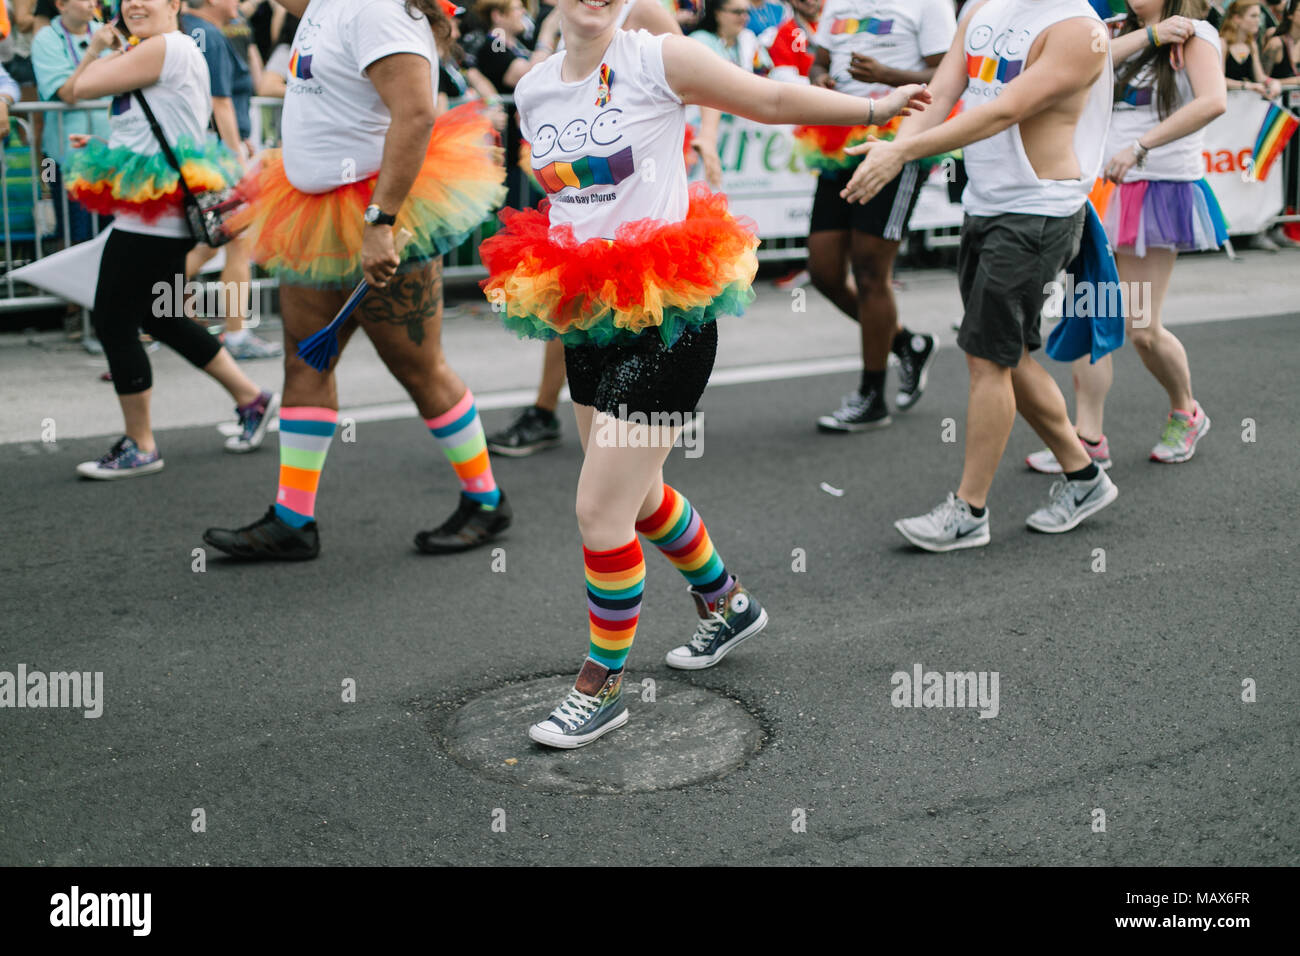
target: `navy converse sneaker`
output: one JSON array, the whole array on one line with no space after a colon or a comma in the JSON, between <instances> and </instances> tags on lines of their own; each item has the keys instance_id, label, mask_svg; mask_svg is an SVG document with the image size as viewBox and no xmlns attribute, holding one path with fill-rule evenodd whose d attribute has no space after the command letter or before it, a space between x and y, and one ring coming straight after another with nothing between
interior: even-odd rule
<instances>
[{"instance_id":1,"label":"navy converse sneaker","mask_svg":"<svg viewBox=\"0 0 1300 956\"><path fill-rule=\"evenodd\" d=\"M624 670L612 671L587 657L570 693L547 719L531 726L528 732L532 740L554 748L573 749L589 744L608 732L626 724L629 715L621 695Z\"/></svg>"},{"instance_id":2,"label":"navy converse sneaker","mask_svg":"<svg viewBox=\"0 0 1300 956\"><path fill-rule=\"evenodd\" d=\"M720 597L711 605L694 589L687 588L695 602L699 619L695 634L687 643L668 652L665 662L671 667L682 669L703 669L713 666L744 641L762 631L769 621L766 611L736 580L731 589Z\"/></svg>"}]
</instances>

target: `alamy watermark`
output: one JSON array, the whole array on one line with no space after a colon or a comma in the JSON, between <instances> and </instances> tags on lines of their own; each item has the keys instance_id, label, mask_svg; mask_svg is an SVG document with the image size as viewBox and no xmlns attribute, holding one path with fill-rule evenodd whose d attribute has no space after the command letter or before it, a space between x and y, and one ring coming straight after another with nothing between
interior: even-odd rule
<instances>
[{"instance_id":1,"label":"alamy watermark","mask_svg":"<svg viewBox=\"0 0 1300 956\"><path fill-rule=\"evenodd\" d=\"M1067 273L1063 282L1054 280L1044 285L1043 292L1047 299L1044 309L1047 314L1067 318L1093 316L1102 308L1114 315L1130 317L1132 328L1147 328L1151 321L1152 290L1149 282L1107 282L1075 281L1073 274Z\"/></svg>"},{"instance_id":2,"label":"alamy watermark","mask_svg":"<svg viewBox=\"0 0 1300 956\"><path fill-rule=\"evenodd\" d=\"M103 672L54 672L28 671L26 664L19 664L16 672L0 671L0 708L67 708L82 709L84 718L98 719L103 713Z\"/></svg>"},{"instance_id":3,"label":"alamy watermark","mask_svg":"<svg viewBox=\"0 0 1300 956\"><path fill-rule=\"evenodd\" d=\"M186 280L180 273L170 281L157 281L151 290L155 297L152 306L152 315L157 318L195 317L201 315L208 318L226 318L232 315L242 315L244 328L252 329L260 325L261 295L255 295L252 282Z\"/></svg>"},{"instance_id":4,"label":"alamy watermark","mask_svg":"<svg viewBox=\"0 0 1300 956\"><path fill-rule=\"evenodd\" d=\"M605 416L598 427L595 440L600 447L656 448L661 447L683 447L686 458L699 458L703 453L704 431L704 415L699 412L653 412L629 411L625 404L620 404L617 417Z\"/></svg>"},{"instance_id":5,"label":"alamy watermark","mask_svg":"<svg viewBox=\"0 0 1300 956\"><path fill-rule=\"evenodd\" d=\"M915 663L911 672L897 671L891 677L891 705L896 708L965 708L978 709L980 718L992 718L997 716L1000 708L999 700L1000 672L948 672L924 671L921 663Z\"/></svg>"}]
</instances>

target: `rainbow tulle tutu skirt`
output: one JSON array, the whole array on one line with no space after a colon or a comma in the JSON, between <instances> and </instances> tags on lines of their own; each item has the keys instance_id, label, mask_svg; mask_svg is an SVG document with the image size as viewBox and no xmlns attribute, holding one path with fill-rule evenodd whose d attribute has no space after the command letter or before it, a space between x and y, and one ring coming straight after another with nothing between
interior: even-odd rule
<instances>
[{"instance_id":1,"label":"rainbow tulle tutu skirt","mask_svg":"<svg viewBox=\"0 0 1300 956\"><path fill-rule=\"evenodd\" d=\"M287 284L324 288L351 288L363 277L361 262L365 208L370 203L377 175L321 194L304 193L293 187L286 177L280 150L269 150L239 186L250 202L231 220L234 228L247 229L253 240L252 259ZM445 113L437 120L420 173L397 215L394 230L407 229L413 237L401 254L404 262L433 259L460 245L505 198L505 171L495 133L476 104L466 104Z\"/></svg>"},{"instance_id":2,"label":"rainbow tulle tutu skirt","mask_svg":"<svg viewBox=\"0 0 1300 956\"><path fill-rule=\"evenodd\" d=\"M101 140L92 139L84 147L74 150L65 185L71 198L101 216L128 213L152 222L164 214L179 214L182 209L182 192L178 175L161 152L149 155L138 154L121 147L112 147ZM215 138L198 144L188 137L183 137L173 146L188 185L193 193L225 189L239 181L240 167L232 153Z\"/></svg>"},{"instance_id":3,"label":"rainbow tulle tutu skirt","mask_svg":"<svg viewBox=\"0 0 1300 956\"><path fill-rule=\"evenodd\" d=\"M871 136L881 140L892 140L901 122L901 117L895 117L882 126L797 126L793 132L794 140L794 153L809 170L820 173L835 173L856 167L861 160L861 156L845 154L844 149L864 143Z\"/></svg>"},{"instance_id":4,"label":"rainbow tulle tutu skirt","mask_svg":"<svg viewBox=\"0 0 1300 956\"><path fill-rule=\"evenodd\" d=\"M1214 192L1203 178L1197 181L1137 181L1122 184L1107 193L1104 210L1099 210L1109 240L1114 249L1144 256L1148 248L1164 248L1179 251L1206 251L1220 248L1228 239L1227 224Z\"/></svg>"},{"instance_id":5,"label":"rainbow tulle tutu skirt","mask_svg":"<svg viewBox=\"0 0 1300 956\"><path fill-rule=\"evenodd\" d=\"M756 250L759 243L755 223L731 215L724 195L712 193L703 183L692 184L686 218L674 223L646 219L621 225L613 241L599 238L578 242L570 225L551 229L546 202L538 210L502 211L503 230L482 243L479 254L490 275L481 283L491 303L503 310L505 326L523 338L561 339L568 345L626 343L653 329L669 347L685 329L704 326L721 315L739 315L754 296L751 287L757 268Z\"/></svg>"}]
</instances>

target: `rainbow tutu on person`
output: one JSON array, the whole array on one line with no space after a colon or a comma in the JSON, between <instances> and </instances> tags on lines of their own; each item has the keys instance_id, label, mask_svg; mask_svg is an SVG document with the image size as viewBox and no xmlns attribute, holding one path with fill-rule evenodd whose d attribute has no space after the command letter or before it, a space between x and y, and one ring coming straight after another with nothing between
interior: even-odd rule
<instances>
[{"instance_id":1,"label":"rainbow tutu on person","mask_svg":"<svg viewBox=\"0 0 1300 956\"><path fill-rule=\"evenodd\" d=\"M1204 179L1196 181L1137 181L1121 184L1108 195L1104 210L1100 210L1108 239L1115 250L1133 249L1137 256L1145 256L1147 248L1164 248L1179 251L1206 251L1220 248L1228 239L1227 224L1216 197L1208 183Z\"/></svg>"},{"instance_id":2,"label":"rainbow tutu on person","mask_svg":"<svg viewBox=\"0 0 1300 956\"><path fill-rule=\"evenodd\" d=\"M318 195L298 191L287 179L280 150L269 150L238 188L250 201L231 221L233 228L247 229L252 237L252 259L287 284L324 288L352 288L362 277L361 256L365 208L370 203L377 175ZM442 115L436 123L420 173L396 217L395 232L405 228L413 236L401 254L404 262L430 260L460 245L505 198L505 172L496 135L476 104L465 104Z\"/></svg>"},{"instance_id":3,"label":"rainbow tutu on person","mask_svg":"<svg viewBox=\"0 0 1300 956\"><path fill-rule=\"evenodd\" d=\"M629 341L654 328L666 346L671 346L685 329L704 326L721 315L739 315L754 297L751 287L757 268L758 231L752 222L734 217L727 209L726 197L697 182L690 187L688 213L680 223L644 220L622 224L613 241L600 238L577 242L571 226L550 227L546 202L538 210L502 211L503 230L480 245L480 256L490 275L481 284L493 306L504 309L504 325L521 337L548 339L559 337L568 345L605 345Z\"/></svg>"},{"instance_id":4,"label":"rainbow tutu on person","mask_svg":"<svg viewBox=\"0 0 1300 956\"><path fill-rule=\"evenodd\" d=\"M833 173L853 168L861 161L862 156L845 154L844 150L867 141L872 136L880 140L892 140L901 124L902 116L896 116L884 125L832 126L798 126L793 130L795 156L811 171Z\"/></svg>"},{"instance_id":5,"label":"rainbow tutu on person","mask_svg":"<svg viewBox=\"0 0 1300 956\"><path fill-rule=\"evenodd\" d=\"M70 198L99 215L132 214L151 222L165 214L175 214L181 212L183 195L178 174L161 152L149 155L138 154L122 147L111 147L102 140L92 139L84 147L74 150L67 177L66 187ZM188 137L182 137L173 148L190 190L195 193L225 189L239 181L240 167L232 153L215 138L198 145Z\"/></svg>"}]
</instances>

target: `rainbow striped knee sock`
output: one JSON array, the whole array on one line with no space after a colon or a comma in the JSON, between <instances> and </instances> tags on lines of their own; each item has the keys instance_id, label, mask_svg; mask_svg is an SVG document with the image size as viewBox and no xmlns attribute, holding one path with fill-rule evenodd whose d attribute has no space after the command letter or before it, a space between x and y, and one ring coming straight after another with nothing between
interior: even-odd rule
<instances>
[{"instance_id":1,"label":"rainbow striped knee sock","mask_svg":"<svg viewBox=\"0 0 1300 956\"><path fill-rule=\"evenodd\" d=\"M281 462L275 508L278 517L287 524L300 528L313 521L316 495L327 452L336 428L338 414L336 410L322 407L298 406L280 408L280 452Z\"/></svg>"},{"instance_id":2,"label":"rainbow striped knee sock","mask_svg":"<svg viewBox=\"0 0 1300 956\"><path fill-rule=\"evenodd\" d=\"M472 393L468 388L463 396L447 413L423 420L455 470L462 487L463 494L490 510L496 508L501 494L495 482L489 461L484 432Z\"/></svg>"},{"instance_id":3,"label":"rainbow striped knee sock","mask_svg":"<svg viewBox=\"0 0 1300 956\"><path fill-rule=\"evenodd\" d=\"M692 588L711 605L735 583L713 545L705 525L688 500L665 483L663 487L663 501L652 515L636 523L636 530L647 537L684 576Z\"/></svg>"},{"instance_id":4,"label":"rainbow striped knee sock","mask_svg":"<svg viewBox=\"0 0 1300 956\"><path fill-rule=\"evenodd\" d=\"M592 551L583 547L586 574L590 637L589 657L612 671L624 666L634 638L644 587L645 568L642 550L635 536L628 544L610 551Z\"/></svg>"}]
</instances>

